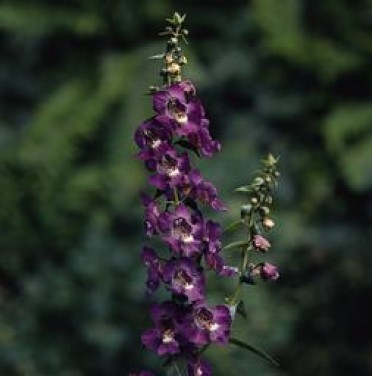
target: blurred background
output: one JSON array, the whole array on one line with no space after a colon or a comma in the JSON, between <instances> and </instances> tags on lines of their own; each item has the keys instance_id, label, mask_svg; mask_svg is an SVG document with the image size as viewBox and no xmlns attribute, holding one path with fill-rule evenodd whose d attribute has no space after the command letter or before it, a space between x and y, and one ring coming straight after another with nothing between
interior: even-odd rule
<instances>
[{"instance_id":1,"label":"blurred background","mask_svg":"<svg viewBox=\"0 0 372 376\"><path fill-rule=\"evenodd\" d=\"M0 376L34 376L127 375L128 371L151 368L163 376L158 358L141 348L140 333L151 325L144 291L145 272L139 261L142 239L142 210L137 192L146 186L147 174L140 163L132 158L136 151L132 140L135 127L152 113L150 98L143 95L149 85L159 83L158 65L146 57L163 51L163 42L156 34L163 29L164 19L175 11L186 14L190 37L186 52L190 62L185 74L196 83L211 122L213 135L222 141L223 153L199 164L205 176L217 185L231 212L212 217L226 223L238 217L242 198L233 193L235 187L249 182L266 151L280 155L282 176L273 217L277 225L270 237L273 244L270 260L280 266L281 278L276 284L269 283L246 289L247 321L239 320L235 336L266 349L283 365L279 370L241 349L229 347L206 351L217 376L255 375L262 376L291 375L295 376L372 375L372 259L371 254L372 118L372 0L257 0L253 1L223 0L106 0L4 0L0 2ZM208 284L211 298L219 302L232 287L216 279Z\"/></svg>"}]
</instances>

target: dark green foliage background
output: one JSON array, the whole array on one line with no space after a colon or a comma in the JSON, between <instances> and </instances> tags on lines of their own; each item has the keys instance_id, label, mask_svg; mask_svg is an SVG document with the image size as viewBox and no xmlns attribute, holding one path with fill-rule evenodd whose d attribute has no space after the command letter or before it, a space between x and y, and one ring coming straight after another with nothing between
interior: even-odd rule
<instances>
[{"instance_id":1,"label":"dark green foliage background","mask_svg":"<svg viewBox=\"0 0 372 376\"><path fill-rule=\"evenodd\" d=\"M279 371L250 354L234 348L207 350L217 375L363 376L372 374L372 260L371 256L372 118L372 0L257 0L253 1L79 0L1 0L0 6L0 375L44 376L125 375L130 371L151 366L163 375L157 358L140 348L140 332L150 325L144 289L145 272L138 261L142 239L142 213L137 192L146 185L146 172L132 157L136 151L131 138L136 125L151 114L150 98L142 95L150 84L157 83L157 66L146 58L163 50L157 34L172 11L186 12L190 35L188 76L195 81L212 123L212 133L224 143L221 155L200 164L205 175L217 184L231 211L219 218L225 223L237 217L241 200L231 191L249 180L262 156L268 151L281 155L282 178L274 217L278 224L271 238L274 244L270 258L280 265L282 277L277 284L263 284L246 290L248 321L238 323L236 336L267 349L283 364ZM209 284L212 300L219 302L232 287L215 280Z\"/></svg>"}]
</instances>

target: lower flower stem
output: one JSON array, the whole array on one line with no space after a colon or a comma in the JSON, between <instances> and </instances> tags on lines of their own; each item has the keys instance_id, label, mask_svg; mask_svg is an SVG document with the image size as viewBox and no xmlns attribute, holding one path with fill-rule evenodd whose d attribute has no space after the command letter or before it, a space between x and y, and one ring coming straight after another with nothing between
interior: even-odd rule
<instances>
[{"instance_id":1,"label":"lower flower stem","mask_svg":"<svg viewBox=\"0 0 372 376\"><path fill-rule=\"evenodd\" d=\"M177 189L175 186L173 189L174 199L174 201L176 206L179 206L180 202Z\"/></svg>"},{"instance_id":2,"label":"lower flower stem","mask_svg":"<svg viewBox=\"0 0 372 376\"><path fill-rule=\"evenodd\" d=\"M227 300L229 305L233 306L238 304L241 298L243 284L242 277L247 269L249 263L250 255L252 248L252 244L253 234L251 229L253 225L253 215L251 214L248 219L249 226L248 227L248 246L243 246L241 250L241 264L239 273L240 277L237 285L231 297Z\"/></svg>"}]
</instances>

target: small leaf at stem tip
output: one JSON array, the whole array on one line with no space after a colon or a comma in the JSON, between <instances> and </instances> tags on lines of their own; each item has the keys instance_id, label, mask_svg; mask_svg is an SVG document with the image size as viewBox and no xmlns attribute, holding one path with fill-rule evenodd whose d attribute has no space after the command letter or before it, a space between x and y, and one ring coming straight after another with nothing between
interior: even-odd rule
<instances>
[{"instance_id":1,"label":"small leaf at stem tip","mask_svg":"<svg viewBox=\"0 0 372 376\"><path fill-rule=\"evenodd\" d=\"M273 166L278 163L279 159L279 157L275 157L270 153L269 153L266 158L266 159L263 160L263 163L268 166Z\"/></svg>"},{"instance_id":2,"label":"small leaf at stem tip","mask_svg":"<svg viewBox=\"0 0 372 376\"><path fill-rule=\"evenodd\" d=\"M273 364L275 366L280 368L280 364L273 358L267 353L263 350L255 347L240 340L234 338L230 338L229 341L230 343L249 351L259 356Z\"/></svg>"},{"instance_id":3,"label":"small leaf at stem tip","mask_svg":"<svg viewBox=\"0 0 372 376\"><path fill-rule=\"evenodd\" d=\"M163 53L161 54L154 55L149 57L150 60L161 59L163 59L165 55Z\"/></svg>"},{"instance_id":4,"label":"small leaf at stem tip","mask_svg":"<svg viewBox=\"0 0 372 376\"><path fill-rule=\"evenodd\" d=\"M239 248L246 247L250 244L249 243L248 241L237 241L230 243L222 248L224 249L222 250L226 250L234 248Z\"/></svg>"},{"instance_id":5,"label":"small leaf at stem tip","mask_svg":"<svg viewBox=\"0 0 372 376\"><path fill-rule=\"evenodd\" d=\"M235 192L249 193L252 192L252 187L248 185L244 186L242 186L235 189Z\"/></svg>"},{"instance_id":6,"label":"small leaf at stem tip","mask_svg":"<svg viewBox=\"0 0 372 376\"><path fill-rule=\"evenodd\" d=\"M180 24L182 21L182 19L179 13L177 12L175 12L173 18L177 24Z\"/></svg>"},{"instance_id":7,"label":"small leaf at stem tip","mask_svg":"<svg viewBox=\"0 0 372 376\"><path fill-rule=\"evenodd\" d=\"M230 223L223 231L223 233L225 233L232 232L237 230L243 226L244 226L244 221L240 220Z\"/></svg>"}]
</instances>

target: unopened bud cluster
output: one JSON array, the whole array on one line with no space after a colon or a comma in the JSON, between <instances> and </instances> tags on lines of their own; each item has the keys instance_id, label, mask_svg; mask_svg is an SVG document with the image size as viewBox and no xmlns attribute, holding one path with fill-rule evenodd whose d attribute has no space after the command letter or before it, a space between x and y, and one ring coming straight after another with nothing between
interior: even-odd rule
<instances>
[{"instance_id":1,"label":"unopened bud cluster","mask_svg":"<svg viewBox=\"0 0 372 376\"><path fill-rule=\"evenodd\" d=\"M188 30L183 27L183 23L185 19L185 15L181 16L176 12L173 17L167 20L169 25L165 29L165 30L159 34L168 38L166 44L166 49L165 53L159 56L163 59L164 65L160 73L163 77L164 84L170 84L182 81L181 70L183 65L187 64L187 58L182 52L180 45L180 40L187 43L186 37L188 34Z\"/></svg>"},{"instance_id":2,"label":"unopened bud cluster","mask_svg":"<svg viewBox=\"0 0 372 376\"><path fill-rule=\"evenodd\" d=\"M271 243L263 234L269 231L275 226L275 222L270 216L273 200L272 192L277 183L278 179L280 175L277 168L278 164L278 159L269 154L262 162L263 166L251 184L240 187L235 191L245 194L247 202L241 206L241 222L247 230L247 235L248 239L242 248L242 263L240 273L240 283L255 284L255 277L259 276L264 280L275 280L279 278L279 273L277 267L269 263L265 263L261 262L256 264L250 262L251 254L253 250L260 253L265 253L269 251L271 247ZM237 304L239 298L235 293L230 300L230 304Z\"/></svg>"}]
</instances>

